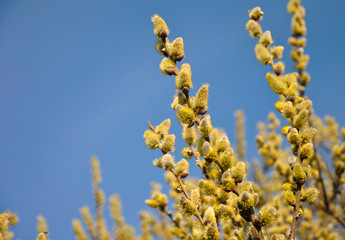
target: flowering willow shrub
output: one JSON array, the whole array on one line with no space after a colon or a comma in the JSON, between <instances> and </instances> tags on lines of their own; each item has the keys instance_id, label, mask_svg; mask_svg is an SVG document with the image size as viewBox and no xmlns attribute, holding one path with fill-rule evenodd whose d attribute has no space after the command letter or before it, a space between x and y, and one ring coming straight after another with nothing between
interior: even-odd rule
<instances>
[{"instance_id":1,"label":"flowering willow shrub","mask_svg":"<svg viewBox=\"0 0 345 240\"><path fill-rule=\"evenodd\" d=\"M283 125L274 113L269 113L267 123L258 123L257 147L262 162L254 161L253 177L249 175L245 154L244 126L245 118L242 111L236 112L237 146L233 149L224 131L213 127L210 115L207 114L208 106L209 85L200 86L194 97L190 92L193 87L191 66L187 63L179 64L184 58L184 46L182 37L172 40L168 39L170 31L165 21L157 15L153 15L154 33L157 37L155 45L157 52L164 57L159 65L161 72L175 78L177 93L171 105L181 126L182 136L185 146L180 150L183 160L174 155L176 135L169 133L171 120L167 119L155 126L150 123L144 134L145 143L150 150L158 149L163 153L161 157L153 161L154 166L162 169L171 188L168 195L162 192L160 184L153 184L151 198L146 201L147 205L157 210L159 218L147 212L141 212L141 234L136 236L132 227L126 224L121 212L121 204L118 195L114 195L109 198L111 216L114 221L113 232L109 231L104 216L105 197L100 185L102 180L99 160L91 157L93 191L97 213L93 217L88 206L80 208L82 221L74 219L72 223L76 239L80 240L95 239L143 240L160 239L185 239L208 240L227 239L231 240L268 239L343 239L345 235L345 195L344 191L345 175L345 128L340 129L334 118L327 116L322 120L313 112L312 101L305 95L310 76L306 69L310 56L305 54L306 38L305 10L300 0L289 0L287 7L288 11L292 16L291 28L292 32L289 43L292 47L291 55L296 72L285 73L285 65L282 61L284 46L275 45L270 31L263 31L259 23L264 13L258 6L249 11L249 19L246 26L250 36L257 39L254 49L256 57L260 63L271 68L266 75L267 84L277 96L277 101L274 105L278 113L285 119ZM0 215L0 239L13 239L13 233L9 231L8 226L16 224L18 220L17 216L9 211ZM47 240L47 225L43 217L38 216L38 240ZM202 178L198 179L189 176L190 165L194 167L191 159L195 159L195 164L202 174ZM284 137L291 146L287 149L283 148Z\"/></svg>"}]
</instances>

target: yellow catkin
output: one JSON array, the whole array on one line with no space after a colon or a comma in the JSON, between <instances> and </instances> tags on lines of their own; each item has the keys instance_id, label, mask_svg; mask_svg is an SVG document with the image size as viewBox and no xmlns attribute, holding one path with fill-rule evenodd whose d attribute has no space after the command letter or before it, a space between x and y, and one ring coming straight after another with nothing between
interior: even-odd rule
<instances>
[{"instance_id":1,"label":"yellow catkin","mask_svg":"<svg viewBox=\"0 0 345 240\"><path fill-rule=\"evenodd\" d=\"M75 236L77 240L87 240L87 236L83 228L82 224L78 219L77 221L76 219L72 221L72 225L74 233Z\"/></svg>"}]
</instances>

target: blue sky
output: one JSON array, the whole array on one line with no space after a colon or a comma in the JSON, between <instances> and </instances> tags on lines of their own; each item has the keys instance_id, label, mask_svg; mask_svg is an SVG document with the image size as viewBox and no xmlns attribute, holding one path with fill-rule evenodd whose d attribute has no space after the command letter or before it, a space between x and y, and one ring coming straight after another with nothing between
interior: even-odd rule
<instances>
[{"instance_id":1,"label":"blue sky","mask_svg":"<svg viewBox=\"0 0 345 240\"><path fill-rule=\"evenodd\" d=\"M118 192L124 203L124 215L127 222L139 228L139 210L148 210L143 201L150 197L150 181L163 182L163 171L152 166L152 160L161 154L157 151L150 151L145 145L142 137L149 119L155 126L168 117L173 120L171 132L177 136L176 158L180 158L181 139L180 130L170 106L175 90L174 78L162 74L158 67L162 57L155 52L151 16L156 12L165 19L171 31L170 39L183 36L186 56L183 61L191 64L195 89L193 93L204 83L210 83L209 111L214 126L225 128L233 145L235 144L234 129L234 111L241 108L246 112L247 158L252 159L258 155L255 147L256 123L265 120L268 113L275 110L274 103L278 98L269 88L264 77L269 68L261 65L254 56L254 47L256 40L250 38L244 27L248 18L247 10L259 5L265 13L262 23L263 30L271 30L275 44L286 46L284 57L288 71L292 71L287 40L290 34L290 17L285 8L286 1L267 0L263 1L246 0L240 1L132 1L90 0L60 1L26 0L0 1L0 213L8 209L19 214L20 222L14 229L16 236L22 239L36 239L36 214L42 214L47 218L51 239L73 239L71 220L79 217L79 208L84 205L93 206L89 158L96 154L101 162L104 181L102 187L107 195ZM328 114L335 116L341 126L345 125L344 101L345 79L345 29L341 27L345 1L308 0L303 2L307 9L308 44L305 50L311 57L308 69L312 77L306 93L313 101L316 113L321 116Z\"/></svg>"}]
</instances>

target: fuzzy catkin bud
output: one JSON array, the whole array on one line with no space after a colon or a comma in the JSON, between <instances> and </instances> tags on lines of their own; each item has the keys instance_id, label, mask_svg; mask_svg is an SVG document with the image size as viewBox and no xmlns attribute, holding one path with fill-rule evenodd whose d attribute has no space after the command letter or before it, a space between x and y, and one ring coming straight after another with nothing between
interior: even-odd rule
<instances>
[{"instance_id":1,"label":"fuzzy catkin bud","mask_svg":"<svg viewBox=\"0 0 345 240\"><path fill-rule=\"evenodd\" d=\"M249 20L246 24L246 28L248 32L251 37L260 37L262 30L260 24L254 20L250 19L252 20Z\"/></svg>"},{"instance_id":2,"label":"fuzzy catkin bud","mask_svg":"<svg viewBox=\"0 0 345 240\"><path fill-rule=\"evenodd\" d=\"M224 136L222 137L216 141L215 147L218 153L219 152L224 152L229 146L230 148L230 143L228 137L226 136Z\"/></svg>"},{"instance_id":3,"label":"fuzzy catkin bud","mask_svg":"<svg viewBox=\"0 0 345 240\"><path fill-rule=\"evenodd\" d=\"M299 144L300 140L300 137L297 129L296 128L292 128L289 132L287 136L287 139L290 144Z\"/></svg>"},{"instance_id":4,"label":"fuzzy catkin bud","mask_svg":"<svg viewBox=\"0 0 345 240\"><path fill-rule=\"evenodd\" d=\"M319 194L319 191L314 187L311 187L307 188L308 189L302 191L301 201L307 202L310 203L314 202L317 198Z\"/></svg>"},{"instance_id":5,"label":"fuzzy catkin bud","mask_svg":"<svg viewBox=\"0 0 345 240\"><path fill-rule=\"evenodd\" d=\"M260 7L256 7L252 9L249 12L249 17L254 20L256 21L261 20L262 16L263 16L264 12L262 12Z\"/></svg>"},{"instance_id":6,"label":"fuzzy catkin bud","mask_svg":"<svg viewBox=\"0 0 345 240\"><path fill-rule=\"evenodd\" d=\"M87 236L83 228L82 224L78 219L77 221L76 219L72 221L73 230L75 235L78 240L87 240Z\"/></svg>"},{"instance_id":7,"label":"fuzzy catkin bud","mask_svg":"<svg viewBox=\"0 0 345 240\"><path fill-rule=\"evenodd\" d=\"M161 62L159 66L159 67L163 74L170 75L174 75L177 69L175 62L167 58L164 58Z\"/></svg>"},{"instance_id":8,"label":"fuzzy catkin bud","mask_svg":"<svg viewBox=\"0 0 345 240\"><path fill-rule=\"evenodd\" d=\"M189 127L186 125L184 125L183 128L182 136L184 141L189 144L194 144L194 142L195 142L197 138L197 134L196 133L195 128L194 126L190 127Z\"/></svg>"},{"instance_id":9,"label":"fuzzy catkin bud","mask_svg":"<svg viewBox=\"0 0 345 240\"><path fill-rule=\"evenodd\" d=\"M204 214L203 218L204 224L207 224L213 221L216 221L215 213L213 207L208 207Z\"/></svg>"},{"instance_id":10,"label":"fuzzy catkin bud","mask_svg":"<svg viewBox=\"0 0 345 240\"><path fill-rule=\"evenodd\" d=\"M159 15L155 14L151 19L154 25L154 29L153 31L156 36L160 38L166 38L168 35L170 31L169 30L166 23L165 22Z\"/></svg>"},{"instance_id":11,"label":"fuzzy catkin bud","mask_svg":"<svg viewBox=\"0 0 345 240\"><path fill-rule=\"evenodd\" d=\"M229 171L225 171L222 176L221 180L222 186L224 191L229 192L233 190L236 185L235 181L231 176L230 172Z\"/></svg>"},{"instance_id":12,"label":"fuzzy catkin bud","mask_svg":"<svg viewBox=\"0 0 345 240\"><path fill-rule=\"evenodd\" d=\"M174 148L175 142L175 135L173 134L169 134L171 135L167 135L163 140L160 148L161 149L163 153L167 153L171 151L173 151L176 149Z\"/></svg>"},{"instance_id":13,"label":"fuzzy catkin bud","mask_svg":"<svg viewBox=\"0 0 345 240\"><path fill-rule=\"evenodd\" d=\"M183 39L181 38L176 38L171 45L169 50L169 54L170 58L174 61L181 61L184 57L184 48Z\"/></svg>"},{"instance_id":14,"label":"fuzzy catkin bud","mask_svg":"<svg viewBox=\"0 0 345 240\"><path fill-rule=\"evenodd\" d=\"M273 46L275 47L271 47L270 50L271 53L273 58L278 60L282 58L283 56L284 47L282 46Z\"/></svg>"},{"instance_id":15,"label":"fuzzy catkin bud","mask_svg":"<svg viewBox=\"0 0 345 240\"><path fill-rule=\"evenodd\" d=\"M202 147L202 151L204 156L204 158L206 161L211 162L215 160L217 156L217 152L216 149L212 148L209 142L205 141Z\"/></svg>"},{"instance_id":16,"label":"fuzzy catkin bud","mask_svg":"<svg viewBox=\"0 0 345 240\"><path fill-rule=\"evenodd\" d=\"M160 39L160 38L156 40L155 43L155 47L156 51L161 55L164 55L165 45L165 44L162 39Z\"/></svg>"},{"instance_id":17,"label":"fuzzy catkin bud","mask_svg":"<svg viewBox=\"0 0 345 240\"><path fill-rule=\"evenodd\" d=\"M201 86L198 91L196 95L195 100L194 106L197 112L200 110L206 110L208 108L207 104L208 104L209 86L210 85L206 84L202 86Z\"/></svg>"},{"instance_id":18,"label":"fuzzy catkin bud","mask_svg":"<svg viewBox=\"0 0 345 240\"><path fill-rule=\"evenodd\" d=\"M232 148L228 148L223 152L221 153L219 159L220 157L220 163L222 167L223 170L226 170L231 168L235 165L236 161L235 157L233 156L233 152Z\"/></svg>"},{"instance_id":19,"label":"fuzzy catkin bud","mask_svg":"<svg viewBox=\"0 0 345 240\"><path fill-rule=\"evenodd\" d=\"M148 148L152 150L158 147L159 145L159 136L155 133L150 130L146 130L144 133L143 138L144 136L145 142Z\"/></svg>"},{"instance_id":20,"label":"fuzzy catkin bud","mask_svg":"<svg viewBox=\"0 0 345 240\"><path fill-rule=\"evenodd\" d=\"M183 159L181 160L176 164L175 169L175 173L180 176L184 178L185 177L189 174L189 164L187 160Z\"/></svg>"},{"instance_id":21,"label":"fuzzy catkin bud","mask_svg":"<svg viewBox=\"0 0 345 240\"><path fill-rule=\"evenodd\" d=\"M285 71L285 64L282 62L278 62L273 65L273 69L277 76L278 75L279 75Z\"/></svg>"},{"instance_id":22,"label":"fuzzy catkin bud","mask_svg":"<svg viewBox=\"0 0 345 240\"><path fill-rule=\"evenodd\" d=\"M292 128L291 126L286 126L282 128L281 131L284 136L287 137L287 136L289 132Z\"/></svg>"},{"instance_id":23,"label":"fuzzy catkin bud","mask_svg":"<svg viewBox=\"0 0 345 240\"><path fill-rule=\"evenodd\" d=\"M212 223L211 221L211 223L207 225L205 235L207 236L203 239L217 240L220 240L221 238L221 236L218 229L217 224L214 220Z\"/></svg>"},{"instance_id":24,"label":"fuzzy catkin bud","mask_svg":"<svg viewBox=\"0 0 345 240\"><path fill-rule=\"evenodd\" d=\"M200 124L197 128L198 128L198 130L199 134L205 137L208 137L210 134L212 130L212 124L211 126L210 116L208 115L206 116L205 116L201 119Z\"/></svg>"},{"instance_id":25,"label":"fuzzy catkin bud","mask_svg":"<svg viewBox=\"0 0 345 240\"><path fill-rule=\"evenodd\" d=\"M196 117L195 118L195 114L193 110L193 109L190 108L186 106L183 106L179 104L175 107L177 119L183 123L189 125L194 122Z\"/></svg>"},{"instance_id":26,"label":"fuzzy catkin bud","mask_svg":"<svg viewBox=\"0 0 345 240\"><path fill-rule=\"evenodd\" d=\"M171 124L171 120L169 119L167 119L162 122L155 128L155 132L161 136L161 138L164 138L167 134L168 136L168 133L170 129Z\"/></svg>"},{"instance_id":27,"label":"fuzzy catkin bud","mask_svg":"<svg viewBox=\"0 0 345 240\"><path fill-rule=\"evenodd\" d=\"M187 88L189 89L193 87L193 85L191 79L191 72L189 64L188 63L189 68L185 66L186 67L182 67L182 66L186 65L184 63L181 67L179 73L176 77L175 79L176 87L180 90L181 90L186 87Z\"/></svg>"},{"instance_id":28,"label":"fuzzy catkin bud","mask_svg":"<svg viewBox=\"0 0 345 240\"><path fill-rule=\"evenodd\" d=\"M182 214L188 216L190 216L194 214L196 210L196 208L195 204L191 201L187 199L185 198L187 197L182 196L180 200L180 209Z\"/></svg>"},{"instance_id":29,"label":"fuzzy catkin bud","mask_svg":"<svg viewBox=\"0 0 345 240\"><path fill-rule=\"evenodd\" d=\"M260 38L258 43L265 47L266 48L270 46L273 42L272 38L271 33L270 31L265 31Z\"/></svg>"},{"instance_id":30,"label":"fuzzy catkin bud","mask_svg":"<svg viewBox=\"0 0 345 240\"><path fill-rule=\"evenodd\" d=\"M243 191L239 197L238 200L238 205L240 209L247 210L255 205L255 200L253 196L249 192L245 191Z\"/></svg>"},{"instance_id":31,"label":"fuzzy catkin bud","mask_svg":"<svg viewBox=\"0 0 345 240\"><path fill-rule=\"evenodd\" d=\"M307 111L309 110L303 109L301 112L296 115L293 121L293 124L296 128L301 129L306 123L308 116L309 112Z\"/></svg>"},{"instance_id":32,"label":"fuzzy catkin bud","mask_svg":"<svg viewBox=\"0 0 345 240\"><path fill-rule=\"evenodd\" d=\"M182 147L181 154L184 158L190 159L194 156L193 153L192 149L189 147L184 147L183 149Z\"/></svg>"},{"instance_id":33,"label":"fuzzy catkin bud","mask_svg":"<svg viewBox=\"0 0 345 240\"><path fill-rule=\"evenodd\" d=\"M234 182L238 183L242 182L244 178L246 175L245 167L245 163L243 162L238 162L235 167L232 171L232 178L236 181Z\"/></svg>"},{"instance_id":34,"label":"fuzzy catkin bud","mask_svg":"<svg viewBox=\"0 0 345 240\"><path fill-rule=\"evenodd\" d=\"M318 129L312 128L305 128L301 133L301 138L302 138L304 143L311 142L314 138L316 136L317 130Z\"/></svg>"},{"instance_id":35,"label":"fuzzy catkin bud","mask_svg":"<svg viewBox=\"0 0 345 240\"><path fill-rule=\"evenodd\" d=\"M285 199L287 200L290 205L294 205L296 201L294 194L291 190L285 190L283 194Z\"/></svg>"},{"instance_id":36,"label":"fuzzy catkin bud","mask_svg":"<svg viewBox=\"0 0 345 240\"><path fill-rule=\"evenodd\" d=\"M257 215L257 216L260 221L262 226L271 226L275 220L276 216L276 208L272 207L266 207L268 206L264 207L263 207Z\"/></svg>"},{"instance_id":37,"label":"fuzzy catkin bud","mask_svg":"<svg viewBox=\"0 0 345 240\"><path fill-rule=\"evenodd\" d=\"M205 180L201 179L198 184L201 190L202 194L204 194L208 196L215 196L217 193L217 185L211 180Z\"/></svg>"},{"instance_id":38,"label":"fuzzy catkin bud","mask_svg":"<svg viewBox=\"0 0 345 240\"><path fill-rule=\"evenodd\" d=\"M258 43L255 47L255 54L258 61L264 65L265 65L269 64L272 60L272 56L270 52L269 52L267 48L262 45Z\"/></svg>"},{"instance_id":39,"label":"fuzzy catkin bud","mask_svg":"<svg viewBox=\"0 0 345 240\"><path fill-rule=\"evenodd\" d=\"M304 184L306 177L306 175L304 171L303 170L303 169L299 162L295 163L293 170L293 175L297 181L301 184Z\"/></svg>"},{"instance_id":40,"label":"fuzzy catkin bud","mask_svg":"<svg viewBox=\"0 0 345 240\"><path fill-rule=\"evenodd\" d=\"M277 94L285 94L286 90L286 86L285 85L276 75L269 72L266 74L266 78L267 80L269 85L273 91Z\"/></svg>"},{"instance_id":41,"label":"fuzzy catkin bud","mask_svg":"<svg viewBox=\"0 0 345 240\"><path fill-rule=\"evenodd\" d=\"M303 145L302 144L301 151L301 159L308 159L312 157L314 153L314 147L312 143L307 143Z\"/></svg>"},{"instance_id":42,"label":"fuzzy catkin bud","mask_svg":"<svg viewBox=\"0 0 345 240\"><path fill-rule=\"evenodd\" d=\"M173 169L174 165L174 161L173 157L169 154L165 154L162 158L162 167L163 169L168 171L169 170Z\"/></svg>"},{"instance_id":43,"label":"fuzzy catkin bud","mask_svg":"<svg viewBox=\"0 0 345 240\"><path fill-rule=\"evenodd\" d=\"M46 236L47 232L42 233L44 232L40 233L39 233L36 239L37 240L46 240L47 239Z\"/></svg>"},{"instance_id":44,"label":"fuzzy catkin bud","mask_svg":"<svg viewBox=\"0 0 345 240\"><path fill-rule=\"evenodd\" d=\"M283 117L288 119L292 119L296 113L296 112L293 106L292 102L289 101L285 103L282 109L282 113Z\"/></svg>"}]
</instances>

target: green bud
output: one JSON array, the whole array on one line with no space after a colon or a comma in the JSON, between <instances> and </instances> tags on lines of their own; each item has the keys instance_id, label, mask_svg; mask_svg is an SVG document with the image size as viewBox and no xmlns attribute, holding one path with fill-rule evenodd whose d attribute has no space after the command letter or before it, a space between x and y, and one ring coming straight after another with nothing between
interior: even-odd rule
<instances>
[{"instance_id":1,"label":"green bud","mask_svg":"<svg viewBox=\"0 0 345 240\"><path fill-rule=\"evenodd\" d=\"M187 106L183 106L179 104L175 107L177 119L183 123L188 125L192 124L195 120L195 115L194 110L190 108Z\"/></svg>"},{"instance_id":2,"label":"green bud","mask_svg":"<svg viewBox=\"0 0 345 240\"><path fill-rule=\"evenodd\" d=\"M255 54L258 61L264 65L265 65L269 64L272 60L272 56L268 49L262 45L258 43L255 47Z\"/></svg>"},{"instance_id":3,"label":"green bud","mask_svg":"<svg viewBox=\"0 0 345 240\"><path fill-rule=\"evenodd\" d=\"M265 12L262 12L260 7L257 7L253 8L253 9L249 11L249 17L254 20L256 21L261 20L264 13Z\"/></svg>"},{"instance_id":4,"label":"green bud","mask_svg":"<svg viewBox=\"0 0 345 240\"><path fill-rule=\"evenodd\" d=\"M180 90L181 90L186 87L189 89L193 87L193 85L191 79L191 74L190 65L185 63L181 67L179 73L176 77L175 79L176 87ZM189 67L186 66L188 65Z\"/></svg>"},{"instance_id":5,"label":"green bud","mask_svg":"<svg viewBox=\"0 0 345 240\"><path fill-rule=\"evenodd\" d=\"M238 183L242 182L246 175L245 167L245 163L243 162L238 162L232 171L232 178L236 181L234 182Z\"/></svg>"},{"instance_id":6,"label":"green bud","mask_svg":"<svg viewBox=\"0 0 345 240\"><path fill-rule=\"evenodd\" d=\"M311 187L307 188L308 189L302 191L301 201L307 202L309 203L313 203L317 198L319 194L319 191L314 187Z\"/></svg>"},{"instance_id":7,"label":"green bud","mask_svg":"<svg viewBox=\"0 0 345 240\"><path fill-rule=\"evenodd\" d=\"M184 178L185 177L189 174L189 164L187 160L183 159L181 160L176 164L175 169L175 173L180 176Z\"/></svg>"},{"instance_id":8,"label":"green bud","mask_svg":"<svg viewBox=\"0 0 345 240\"><path fill-rule=\"evenodd\" d=\"M144 133L143 138L144 136L145 142L148 148L152 150L158 147L159 145L159 135L158 135L150 130L146 130Z\"/></svg>"},{"instance_id":9,"label":"green bud","mask_svg":"<svg viewBox=\"0 0 345 240\"><path fill-rule=\"evenodd\" d=\"M269 72L266 74L266 78L267 80L269 85L273 91L277 94L285 94L286 92L286 87L284 83L280 80L278 76Z\"/></svg>"},{"instance_id":10,"label":"green bud","mask_svg":"<svg viewBox=\"0 0 345 240\"><path fill-rule=\"evenodd\" d=\"M273 59L277 59L278 60L282 58L283 56L284 47L282 46L274 46L270 48L270 51L272 55Z\"/></svg>"},{"instance_id":11,"label":"green bud","mask_svg":"<svg viewBox=\"0 0 345 240\"><path fill-rule=\"evenodd\" d=\"M297 181L301 184L305 184L304 183L306 179L306 175L304 171L303 170L303 169L299 162L295 163L293 170L293 175Z\"/></svg>"},{"instance_id":12,"label":"green bud","mask_svg":"<svg viewBox=\"0 0 345 240\"><path fill-rule=\"evenodd\" d=\"M211 116L207 115L205 116L201 119L200 124L197 128L200 135L204 136L205 138L209 136L212 130L212 126L211 124L210 117Z\"/></svg>"},{"instance_id":13,"label":"green bud","mask_svg":"<svg viewBox=\"0 0 345 240\"><path fill-rule=\"evenodd\" d=\"M199 112L201 110L206 110L208 108L207 104L208 104L209 86L208 84L204 84L206 85L201 86L196 95L195 100L194 106L196 111Z\"/></svg>"},{"instance_id":14,"label":"green bud","mask_svg":"<svg viewBox=\"0 0 345 240\"><path fill-rule=\"evenodd\" d=\"M161 136L161 138L164 138L167 134L168 136L168 133L170 129L171 123L170 119L167 119L165 120L159 125L155 128L155 132Z\"/></svg>"},{"instance_id":15,"label":"green bud","mask_svg":"<svg viewBox=\"0 0 345 240\"><path fill-rule=\"evenodd\" d=\"M299 144L299 143L301 140L297 129L296 128L292 128L289 132L287 136L287 139L290 144L297 144L295 145Z\"/></svg>"},{"instance_id":16,"label":"green bud","mask_svg":"<svg viewBox=\"0 0 345 240\"><path fill-rule=\"evenodd\" d=\"M163 74L170 75L174 75L177 69L175 62L167 58L164 58L161 62L159 66L159 67Z\"/></svg>"},{"instance_id":17,"label":"green bud","mask_svg":"<svg viewBox=\"0 0 345 240\"><path fill-rule=\"evenodd\" d=\"M181 61L184 57L184 48L183 39L181 38L176 38L171 45L170 49L169 50L169 54L170 58L174 61Z\"/></svg>"},{"instance_id":18,"label":"green bud","mask_svg":"<svg viewBox=\"0 0 345 240\"><path fill-rule=\"evenodd\" d=\"M309 112L307 111L309 110L304 109L296 115L293 121L293 125L297 128L299 129L303 128L307 121Z\"/></svg>"},{"instance_id":19,"label":"green bud","mask_svg":"<svg viewBox=\"0 0 345 240\"><path fill-rule=\"evenodd\" d=\"M260 24L254 20L250 19L252 20L249 20L246 24L246 28L248 32L251 37L260 37L262 30Z\"/></svg>"},{"instance_id":20,"label":"green bud","mask_svg":"<svg viewBox=\"0 0 345 240\"><path fill-rule=\"evenodd\" d=\"M260 38L258 43L265 47L266 48L270 46L273 42L272 38L271 33L270 31L265 31Z\"/></svg>"},{"instance_id":21,"label":"green bud","mask_svg":"<svg viewBox=\"0 0 345 240\"><path fill-rule=\"evenodd\" d=\"M314 147L312 143L305 143L307 144L303 144L301 148L301 159L308 159L312 157L314 153Z\"/></svg>"},{"instance_id":22,"label":"green bud","mask_svg":"<svg viewBox=\"0 0 345 240\"><path fill-rule=\"evenodd\" d=\"M151 18L151 20L154 25L154 29L153 31L156 36L160 38L166 38L170 32L167 26L167 25L163 19L156 14Z\"/></svg>"},{"instance_id":23,"label":"green bud","mask_svg":"<svg viewBox=\"0 0 345 240\"><path fill-rule=\"evenodd\" d=\"M163 140L160 148L163 153L167 153L171 151L173 151L176 149L174 148L175 142L175 135L173 134L169 134L171 135L167 135Z\"/></svg>"},{"instance_id":24,"label":"green bud","mask_svg":"<svg viewBox=\"0 0 345 240\"><path fill-rule=\"evenodd\" d=\"M165 154L164 156L163 154L162 161L162 167L163 169L168 171L174 168L174 161L173 157L169 154Z\"/></svg>"}]
</instances>

